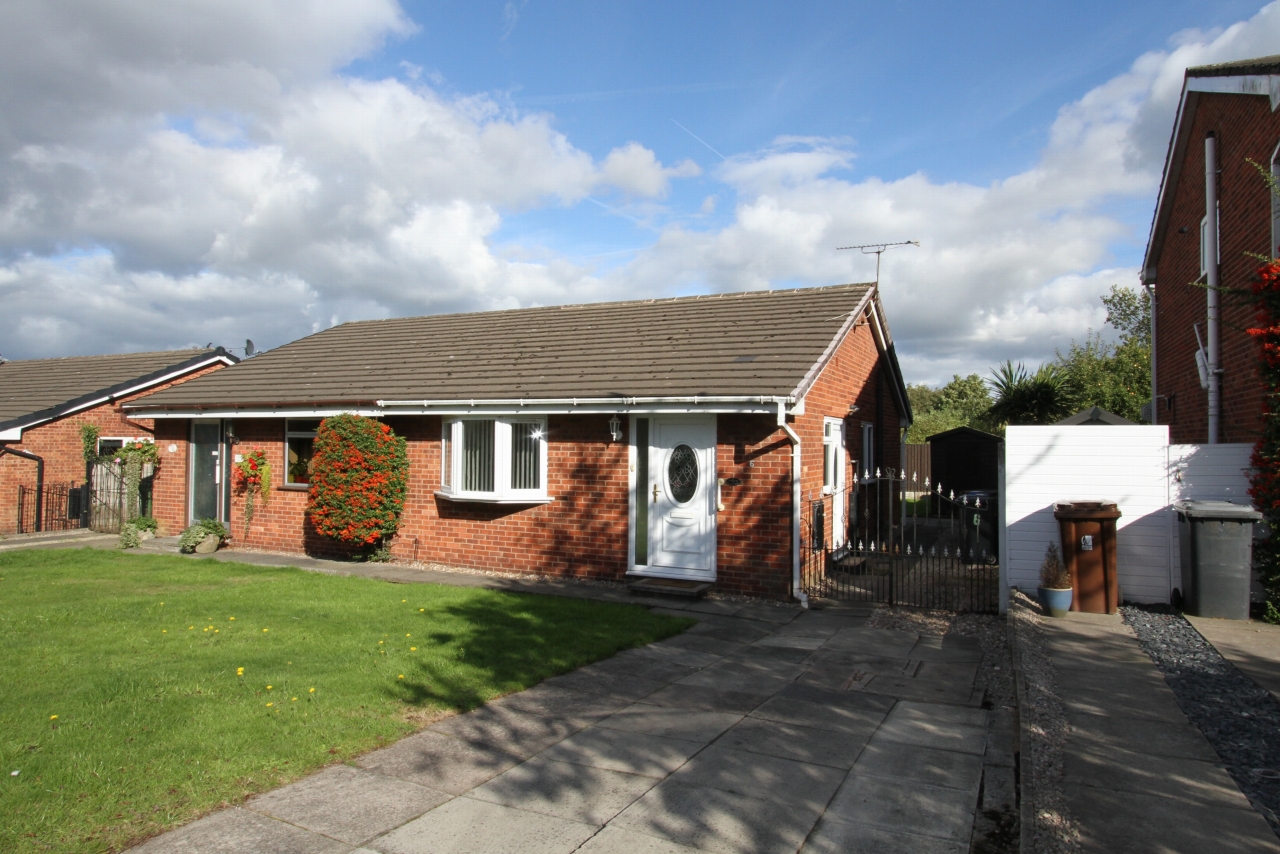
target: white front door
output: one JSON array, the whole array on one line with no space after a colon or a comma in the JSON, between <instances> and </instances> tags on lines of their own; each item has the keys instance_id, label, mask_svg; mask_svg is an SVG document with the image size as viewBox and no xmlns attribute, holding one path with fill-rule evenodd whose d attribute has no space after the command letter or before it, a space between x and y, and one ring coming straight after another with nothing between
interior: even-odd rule
<instances>
[{"instance_id":1,"label":"white front door","mask_svg":"<svg viewBox=\"0 0 1280 854\"><path fill-rule=\"evenodd\" d=\"M716 417L658 417L651 420L647 484L636 483L646 491L636 499L648 502L648 570L651 574L682 578L714 580L716 565Z\"/></svg>"}]
</instances>

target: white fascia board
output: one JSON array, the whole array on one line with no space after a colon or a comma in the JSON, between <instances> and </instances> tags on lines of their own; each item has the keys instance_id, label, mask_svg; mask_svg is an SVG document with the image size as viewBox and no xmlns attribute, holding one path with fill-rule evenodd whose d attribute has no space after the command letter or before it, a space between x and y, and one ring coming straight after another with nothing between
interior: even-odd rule
<instances>
[{"instance_id":1,"label":"white fascia board","mask_svg":"<svg viewBox=\"0 0 1280 854\"><path fill-rule=\"evenodd\" d=\"M1267 96L1270 100L1271 107L1274 112L1280 104L1280 75L1240 75L1238 76L1192 77L1187 79L1186 90L1207 93Z\"/></svg>"},{"instance_id":2,"label":"white fascia board","mask_svg":"<svg viewBox=\"0 0 1280 854\"><path fill-rule=\"evenodd\" d=\"M791 399L802 399L807 392L817 380L821 373L851 330L856 326L858 320L866 310L869 304L874 304L874 297L879 286L870 288L867 293L854 310L850 312L845 321L829 343L819 358L810 368L792 393Z\"/></svg>"},{"instance_id":3,"label":"white fascia board","mask_svg":"<svg viewBox=\"0 0 1280 854\"><path fill-rule=\"evenodd\" d=\"M695 413L720 414L773 414L779 402L792 404L789 398L756 397L748 399L687 398L671 399L629 399L624 403L614 399L607 402L564 401L380 401L377 407L288 408L234 409L131 410L132 417L162 419L238 418L323 418L349 413L375 418L420 415L536 415L559 414L672 414Z\"/></svg>"},{"instance_id":4,"label":"white fascia board","mask_svg":"<svg viewBox=\"0 0 1280 854\"><path fill-rule=\"evenodd\" d=\"M22 440L22 432L24 428L20 427L12 428L0 432L0 441L7 442L17 442Z\"/></svg>"}]
</instances>

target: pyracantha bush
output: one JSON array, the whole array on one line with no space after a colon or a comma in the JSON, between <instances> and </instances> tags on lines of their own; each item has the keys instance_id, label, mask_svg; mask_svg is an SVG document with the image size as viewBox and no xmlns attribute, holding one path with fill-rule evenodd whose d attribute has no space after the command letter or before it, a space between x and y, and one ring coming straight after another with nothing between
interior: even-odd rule
<instances>
[{"instance_id":1,"label":"pyracantha bush","mask_svg":"<svg viewBox=\"0 0 1280 854\"><path fill-rule=\"evenodd\" d=\"M308 510L312 525L318 534L351 544L370 546L396 532L405 501L408 475L408 460L405 440L395 435L388 425L358 415L343 414L323 420L314 440Z\"/></svg>"},{"instance_id":2,"label":"pyracantha bush","mask_svg":"<svg viewBox=\"0 0 1280 854\"><path fill-rule=\"evenodd\" d=\"M1264 388L1263 418L1261 435L1253 450L1250 494L1257 509L1262 513L1272 533L1268 539L1259 544L1257 557L1269 602L1268 614L1276 614L1275 606L1280 603L1280 484L1280 260L1272 260L1259 267L1252 288L1256 309L1255 325L1246 331L1259 345L1259 376Z\"/></svg>"}]
</instances>

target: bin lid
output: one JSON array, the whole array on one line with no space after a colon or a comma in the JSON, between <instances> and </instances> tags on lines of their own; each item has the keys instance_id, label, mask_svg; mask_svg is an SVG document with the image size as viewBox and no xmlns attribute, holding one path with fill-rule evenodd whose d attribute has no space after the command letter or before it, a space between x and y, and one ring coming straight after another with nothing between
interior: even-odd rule
<instances>
[{"instance_id":1,"label":"bin lid","mask_svg":"<svg viewBox=\"0 0 1280 854\"><path fill-rule=\"evenodd\" d=\"M1254 509L1250 505L1220 500L1181 500L1174 503L1174 508L1180 513L1194 519L1215 519L1245 521L1258 521L1262 520L1262 514Z\"/></svg>"},{"instance_id":2,"label":"bin lid","mask_svg":"<svg viewBox=\"0 0 1280 854\"><path fill-rule=\"evenodd\" d=\"M1083 501L1059 502L1054 504L1054 516L1058 519L1116 519L1122 515L1115 501L1096 500L1094 501Z\"/></svg>"}]
</instances>

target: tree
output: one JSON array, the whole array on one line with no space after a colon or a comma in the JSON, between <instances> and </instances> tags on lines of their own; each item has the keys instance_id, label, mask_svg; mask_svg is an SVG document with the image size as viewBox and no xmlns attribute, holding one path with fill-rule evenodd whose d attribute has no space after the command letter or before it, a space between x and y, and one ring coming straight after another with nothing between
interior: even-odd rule
<instances>
[{"instance_id":1,"label":"tree","mask_svg":"<svg viewBox=\"0 0 1280 854\"><path fill-rule=\"evenodd\" d=\"M933 389L924 384L908 386L908 398L911 403L914 419L904 441L914 444L924 443L929 436L962 426L970 426L980 429L990 429L985 415L991 403L986 384L978 374L972 374L966 377L955 375L948 384L939 389Z\"/></svg>"},{"instance_id":2,"label":"tree","mask_svg":"<svg viewBox=\"0 0 1280 854\"><path fill-rule=\"evenodd\" d=\"M1075 412L1095 405L1133 421L1142 421L1141 407L1150 400L1151 311L1149 295L1143 290L1113 285L1108 295L1100 298L1107 310L1106 323L1121 333L1115 345L1105 342L1100 333L1090 333L1082 344L1073 340L1067 353L1057 352L1055 362L1073 393L1071 407Z\"/></svg>"},{"instance_id":3,"label":"tree","mask_svg":"<svg viewBox=\"0 0 1280 854\"><path fill-rule=\"evenodd\" d=\"M1071 413L1075 395L1066 374L1054 363L1043 364L1032 374L1021 362L1015 366L1010 360L993 371L993 378L988 381L995 396L995 402L988 411L989 416L1001 425L1040 425L1051 424Z\"/></svg>"}]
</instances>

